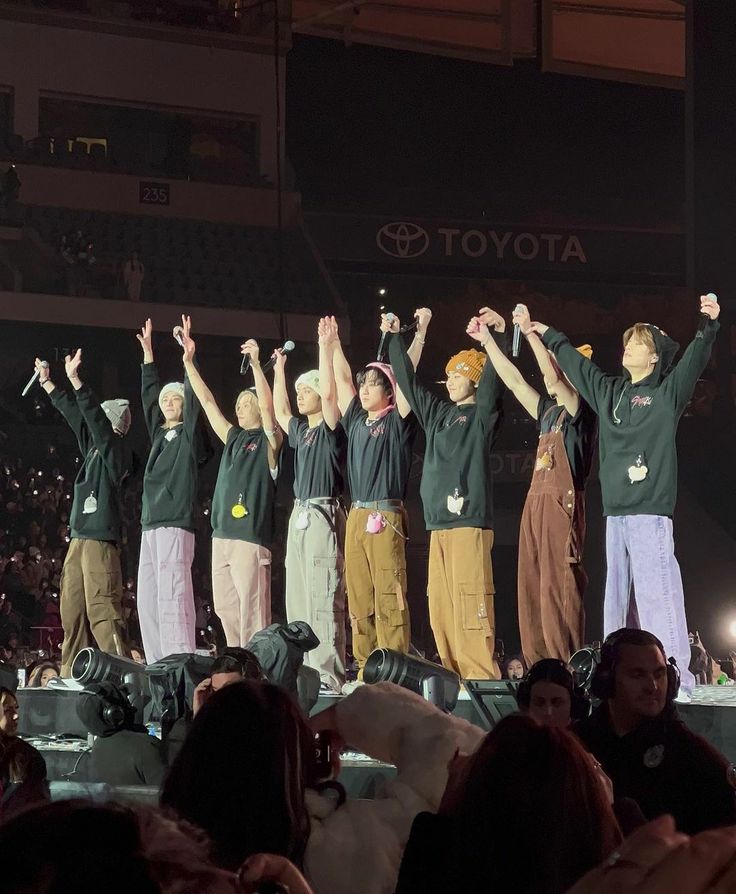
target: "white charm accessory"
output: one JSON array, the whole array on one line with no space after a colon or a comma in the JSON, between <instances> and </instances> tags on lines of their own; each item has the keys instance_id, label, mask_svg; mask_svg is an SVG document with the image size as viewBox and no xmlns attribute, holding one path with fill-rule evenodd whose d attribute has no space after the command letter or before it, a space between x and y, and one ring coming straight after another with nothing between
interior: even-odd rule
<instances>
[{"instance_id":1,"label":"white charm accessory","mask_svg":"<svg viewBox=\"0 0 736 894\"><path fill-rule=\"evenodd\" d=\"M297 517L295 526L299 530L305 530L310 526L310 521L309 514L307 510L302 510Z\"/></svg>"},{"instance_id":2,"label":"white charm accessory","mask_svg":"<svg viewBox=\"0 0 736 894\"><path fill-rule=\"evenodd\" d=\"M643 481L647 476L648 472L648 468L645 464L641 454L637 459L634 465L630 466L627 471L631 484Z\"/></svg>"},{"instance_id":3,"label":"white charm accessory","mask_svg":"<svg viewBox=\"0 0 736 894\"><path fill-rule=\"evenodd\" d=\"M462 508L464 504L464 497L460 496L458 489L455 489L454 494L447 497L447 508L450 513L460 516L462 512Z\"/></svg>"},{"instance_id":4,"label":"white charm accessory","mask_svg":"<svg viewBox=\"0 0 736 894\"><path fill-rule=\"evenodd\" d=\"M83 506L83 514L91 514L97 511L98 506L97 501L94 495L93 491L85 500Z\"/></svg>"},{"instance_id":5,"label":"white charm accessory","mask_svg":"<svg viewBox=\"0 0 736 894\"><path fill-rule=\"evenodd\" d=\"M169 429L165 436L166 441L170 442L178 437L178 431L175 429Z\"/></svg>"}]
</instances>

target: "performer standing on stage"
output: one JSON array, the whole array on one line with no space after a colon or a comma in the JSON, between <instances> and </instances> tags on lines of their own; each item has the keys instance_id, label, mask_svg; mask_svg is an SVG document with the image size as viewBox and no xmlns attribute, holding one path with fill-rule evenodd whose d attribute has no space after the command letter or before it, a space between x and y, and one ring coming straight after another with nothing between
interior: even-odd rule
<instances>
[{"instance_id":1,"label":"performer standing on stage","mask_svg":"<svg viewBox=\"0 0 736 894\"><path fill-rule=\"evenodd\" d=\"M390 333L389 356L399 388L425 432L426 446L420 487L426 526L430 534L428 593L430 621L442 664L466 679L500 679L500 671L494 658L495 634L494 587L491 560L493 538L492 487L490 453L501 424L503 387L484 354L470 348L452 356L446 365L448 401L435 397L417 379L399 332L399 322L383 316L381 330ZM492 339L487 326L475 317L468 326L468 334L482 343ZM493 327L500 332L506 327L502 318L497 316Z\"/></svg>"},{"instance_id":2,"label":"performer standing on stage","mask_svg":"<svg viewBox=\"0 0 736 894\"><path fill-rule=\"evenodd\" d=\"M536 333L530 332L527 338L540 370L549 397L544 397L527 382L514 364L491 339L486 342L486 351L500 378L531 417L537 422L539 437L535 466L520 525L517 596L522 650L528 667L547 657L566 661L583 645L585 622L583 599L587 578L582 562L585 533L585 486L596 444L597 416L564 376ZM519 304L514 320L519 320L523 332L530 329L526 306ZM480 310L481 322L490 323L498 316L487 307ZM576 349L585 357L593 356L590 347L586 345Z\"/></svg>"},{"instance_id":3,"label":"performer standing on stage","mask_svg":"<svg viewBox=\"0 0 736 894\"><path fill-rule=\"evenodd\" d=\"M200 407L186 375L184 383L174 382L161 386L152 346L152 323L148 318L137 337L143 351L142 376L142 402L151 448L144 475L141 520L142 530L137 589L138 612L144 650L148 663L153 663L168 655L193 652L195 648L195 609L191 570L195 546L195 514L198 474L197 427Z\"/></svg>"},{"instance_id":4,"label":"performer standing on stage","mask_svg":"<svg viewBox=\"0 0 736 894\"><path fill-rule=\"evenodd\" d=\"M675 438L679 420L709 359L718 328L719 304L707 296L700 296L702 324L677 364L670 370L679 345L655 325L639 322L624 332L623 376L607 376L593 363L580 355L561 332L518 315L519 324L539 334L579 393L598 414L600 430L600 477L606 523L607 576L604 606L604 635L629 625L649 630L663 641L666 653L675 656L682 674L681 688L687 698L695 683L689 668L690 652L681 573L674 552L672 519L677 495L677 458Z\"/></svg>"},{"instance_id":5,"label":"performer standing on stage","mask_svg":"<svg viewBox=\"0 0 736 894\"><path fill-rule=\"evenodd\" d=\"M288 621L306 620L320 640L319 646L304 655L305 663L319 671L323 687L339 693L345 680L345 608L343 543L345 531L345 512L339 500L343 485L341 470L346 444L346 434L340 423L332 361L337 329L328 317L319 321L319 369L302 373L295 382L298 412L307 419L300 419L292 414L285 376L286 354L277 350L274 380L274 406L276 418L294 450L294 506L289 520L286 551L286 611Z\"/></svg>"},{"instance_id":6,"label":"performer standing on stage","mask_svg":"<svg viewBox=\"0 0 736 894\"><path fill-rule=\"evenodd\" d=\"M65 357L65 369L74 397L56 388L47 370L36 357L35 366L41 386L49 396L53 405L64 417L77 438L83 461L74 484L74 494L70 516L71 539L62 570L60 608L64 637L62 648L61 676L70 677L72 661L79 651L95 644L101 651L122 655L127 653L122 612L123 587L119 548L121 529L121 493L124 482L132 470L132 454L123 440L131 424L129 402L121 398L100 403L90 388L81 381L79 371L82 361L82 352L79 348L74 355Z\"/></svg>"},{"instance_id":7,"label":"performer standing on stage","mask_svg":"<svg viewBox=\"0 0 736 894\"><path fill-rule=\"evenodd\" d=\"M407 534L404 500L412 459L412 448L416 427L409 404L397 389L392 367L380 362L370 363L356 375L357 391L337 334L337 325L331 317L336 337L332 356L338 403L348 440L347 467L352 503L347 522L345 545L345 575L352 630L353 653L358 663L360 678L368 656L377 647L407 652L410 641L410 621L406 598L407 591L405 545ZM431 312L423 308L416 311L417 327L411 350L411 360L416 366L421 356Z\"/></svg>"},{"instance_id":8,"label":"performer standing on stage","mask_svg":"<svg viewBox=\"0 0 736 894\"><path fill-rule=\"evenodd\" d=\"M222 623L228 646L245 646L253 635L271 623L271 547L274 535L275 485L283 436L274 417L271 392L260 365L258 344L251 338L241 346L242 353L248 356L254 377L256 393L246 390L240 392L235 405L237 425L232 425L223 415L194 363L195 344L190 335L191 323L189 316L183 316L184 366L192 388L214 431L224 445L212 503L212 580L214 608Z\"/></svg>"}]
</instances>

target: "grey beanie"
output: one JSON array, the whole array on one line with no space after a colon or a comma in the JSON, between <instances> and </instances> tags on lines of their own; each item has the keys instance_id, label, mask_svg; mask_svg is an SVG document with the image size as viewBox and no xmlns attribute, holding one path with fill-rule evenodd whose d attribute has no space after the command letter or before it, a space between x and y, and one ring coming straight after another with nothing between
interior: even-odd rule
<instances>
[{"instance_id":1,"label":"grey beanie","mask_svg":"<svg viewBox=\"0 0 736 894\"><path fill-rule=\"evenodd\" d=\"M129 407L129 401L124 399L112 399L101 402L101 407L111 424L114 431L119 434L125 435L129 429L131 424L131 413Z\"/></svg>"},{"instance_id":2,"label":"grey beanie","mask_svg":"<svg viewBox=\"0 0 736 894\"><path fill-rule=\"evenodd\" d=\"M183 382L170 382L161 388L158 400L160 408L163 410L163 398L168 393L173 393L184 399L185 391Z\"/></svg>"}]
</instances>

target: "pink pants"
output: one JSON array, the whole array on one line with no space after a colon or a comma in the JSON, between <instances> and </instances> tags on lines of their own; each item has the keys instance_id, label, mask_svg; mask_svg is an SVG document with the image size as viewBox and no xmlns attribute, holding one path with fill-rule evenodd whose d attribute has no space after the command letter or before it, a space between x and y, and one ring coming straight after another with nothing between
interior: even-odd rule
<instances>
[{"instance_id":1,"label":"pink pants","mask_svg":"<svg viewBox=\"0 0 736 894\"><path fill-rule=\"evenodd\" d=\"M137 603L143 646L147 662L152 663L172 654L190 653L195 651L195 611L191 569L194 554L195 534L180 528L165 527L142 532L138 577Z\"/></svg>"},{"instance_id":2,"label":"pink pants","mask_svg":"<svg viewBox=\"0 0 736 894\"><path fill-rule=\"evenodd\" d=\"M212 585L214 608L222 623L228 646L245 646L256 632L260 631L271 623L271 552L264 547L245 541L212 537Z\"/></svg>"}]
</instances>

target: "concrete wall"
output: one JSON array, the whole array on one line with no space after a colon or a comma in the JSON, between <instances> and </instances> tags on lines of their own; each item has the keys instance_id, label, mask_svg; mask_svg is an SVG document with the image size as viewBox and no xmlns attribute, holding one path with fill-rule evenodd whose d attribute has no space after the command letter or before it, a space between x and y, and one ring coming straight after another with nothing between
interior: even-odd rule
<instances>
[{"instance_id":1,"label":"concrete wall","mask_svg":"<svg viewBox=\"0 0 736 894\"><path fill-rule=\"evenodd\" d=\"M0 19L0 85L12 86L15 95L14 130L28 140L38 135L38 105L41 94L66 95L87 99L112 100L122 103L254 116L259 119L259 150L262 172L272 180L276 178L276 131L273 58L268 54L168 42L164 40ZM282 95L285 62L282 57Z\"/></svg>"}]
</instances>

